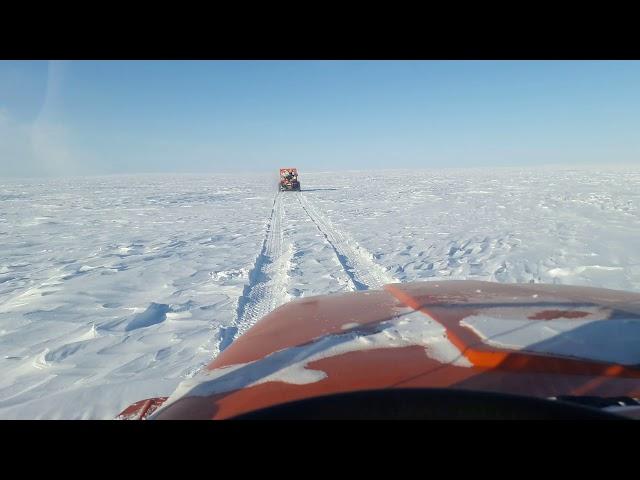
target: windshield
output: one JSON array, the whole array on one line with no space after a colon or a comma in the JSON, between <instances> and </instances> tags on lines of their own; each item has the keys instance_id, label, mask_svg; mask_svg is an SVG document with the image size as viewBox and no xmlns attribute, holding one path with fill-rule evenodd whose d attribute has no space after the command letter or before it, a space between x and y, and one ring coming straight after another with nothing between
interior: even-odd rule
<instances>
[{"instance_id":1,"label":"windshield","mask_svg":"<svg viewBox=\"0 0 640 480\"><path fill-rule=\"evenodd\" d=\"M271 312L290 302L316 296L383 291L390 284L468 280L510 284L592 287L640 294L640 136L640 63L632 61L452 61L67 61L0 61L0 419L66 418L109 419L140 399L171 396ZM473 332L475 340L500 349L527 350L628 367L640 364L638 311L582 303L580 307L552 306L516 317L543 325L507 334L484 317L462 320L462 332ZM363 339L331 337L323 351L308 352L311 360L363 350L365 342L384 349L417 337L421 355L472 369L473 359L458 358L463 350L445 321L434 315L428 320L395 320L387 333L367 332ZM286 363L278 370L246 370L238 386L269 381L321 382L327 371ZM359 324L360 309L327 306L342 319L336 327L348 332ZM614 390L594 392L602 396L640 394L637 377ZM514 320L514 310L486 313L487 317ZM613 331L591 323L620 318ZM434 355L433 337L449 339ZM601 301L604 295L591 292L581 302ZM299 318L315 314L310 300ZM361 309L371 312L380 305L362 304Z\"/></svg>"}]
</instances>

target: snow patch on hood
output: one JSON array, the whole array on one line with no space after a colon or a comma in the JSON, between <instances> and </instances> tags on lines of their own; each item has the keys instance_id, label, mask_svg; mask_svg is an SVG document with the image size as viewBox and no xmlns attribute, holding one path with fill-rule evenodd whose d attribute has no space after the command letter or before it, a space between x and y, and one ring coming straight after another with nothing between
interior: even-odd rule
<instances>
[{"instance_id":1,"label":"snow patch on hood","mask_svg":"<svg viewBox=\"0 0 640 480\"><path fill-rule=\"evenodd\" d=\"M399 348L418 345L424 347L427 356L442 363L451 363L458 366L469 367L473 366L447 338L444 327L420 312L413 312L373 326L361 326L357 324L343 333L324 336L309 344L284 349L252 362L224 367L209 371L204 370L192 378L183 381L160 409L149 418L154 417L178 399L188 396L208 396L253 386L268 382L280 382L299 385L318 382L328 377L325 372L308 368L309 364L319 360L352 352L388 348Z\"/></svg>"},{"instance_id":2,"label":"snow patch on hood","mask_svg":"<svg viewBox=\"0 0 640 480\"><path fill-rule=\"evenodd\" d=\"M576 312L584 314L581 318L553 318L549 320L533 319L540 314L540 307L528 309L524 308L512 309L485 309L482 314L466 317L460 324L472 330L487 344L495 347L579 358L625 365L640 365L640 318L631 314L612 317L612 310L599 307L585 307L575 308ZM569 311L567 315L575 312Z\"/></svg>"}]
</instances>

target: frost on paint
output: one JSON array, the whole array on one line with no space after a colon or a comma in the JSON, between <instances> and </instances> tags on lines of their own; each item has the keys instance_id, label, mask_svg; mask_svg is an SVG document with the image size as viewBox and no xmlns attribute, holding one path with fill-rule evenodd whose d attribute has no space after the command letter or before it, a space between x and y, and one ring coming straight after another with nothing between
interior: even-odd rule
<instances>
[{"instance_id":1,"label":"frost on paint","mask_svg":"<svg viewBox=\"0 0 640 480\"><path fill-rule=\"evenodd\" d=\"M352 352L390 348L399 348L418 345L424 348L425 355L442 363L451 363L458 366L470 367L471 365L458 349L447 340L444 327L421 313L413 311L391 320L380 323L373 332L357 332L357 326L339 335L328 335L317 339L312 343L275 352L258 361L210 370L203 370L199 375L183 382L162 406L158 413L182 397L195 396L208 396L269 382L280 382L300 385L320 381L327 377L325 372L309 369L307 365L319 360Z\"/></svg>"}]
</instances>

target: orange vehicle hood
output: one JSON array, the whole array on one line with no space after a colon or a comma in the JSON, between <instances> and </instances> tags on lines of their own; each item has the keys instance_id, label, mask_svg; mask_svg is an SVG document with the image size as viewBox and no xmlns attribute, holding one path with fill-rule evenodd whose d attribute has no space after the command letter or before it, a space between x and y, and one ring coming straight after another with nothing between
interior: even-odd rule
<instances>
[{"instance_id":1,"label":"orange vehicle hood","mask_svg":"<svg viewBox=\"0 0 640 480\"><path fill-rule=\"evenodd\" d=\"M171 397L138 402L121 413L121 418L146 417L157 419L225 419L277 404L335 393L375 389L416 388L448 388L516 394L544 398L563 395L640 396L640 294L586 287L532 284L504 284L475 281L441 281L386 285L384 289L299 299L277 308L240 337L196 376L181 383Z\"/></svg>"}]
</instances>

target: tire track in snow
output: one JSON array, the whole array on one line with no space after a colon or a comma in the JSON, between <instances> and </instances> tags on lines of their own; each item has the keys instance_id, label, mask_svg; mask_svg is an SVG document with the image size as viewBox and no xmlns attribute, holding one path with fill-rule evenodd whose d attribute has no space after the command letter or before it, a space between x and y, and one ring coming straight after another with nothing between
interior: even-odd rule
<instances>
[{"instance_id":1,"label":"tire track in snow","mask_svg":"<svg viewBox=\"0 0 640 480\"><path fill-rule=\"evenodd\" d=\"M333 226L329 220L322 215L316 205L309 201L304 194L298 193L298 199L303 209L311 219L333 249L339 261L354 287L354 290L380 289L385 284L397 282L385 269L373 261L373 255L346 235Z\"/></svg>"},{"instance_id":2,"label":"tire track in snow","mask_svg":"<svg viewBox=\"0 0 640 480\"><path fill-rule=\"evenodd\" d=\"M285 250L282 225L283 208L282 203L282 195L277 191L262 247L248 276L248 282L245 286L242 295L238 301L235 325L221 328L218 337L218 349L220 353L228 347L231 343L264 316L285 302L287 298L286 289L288 281L288 272L292 253L290 249Z\"/></svg>"}]
</instances>

